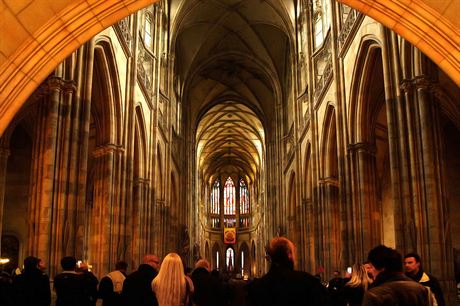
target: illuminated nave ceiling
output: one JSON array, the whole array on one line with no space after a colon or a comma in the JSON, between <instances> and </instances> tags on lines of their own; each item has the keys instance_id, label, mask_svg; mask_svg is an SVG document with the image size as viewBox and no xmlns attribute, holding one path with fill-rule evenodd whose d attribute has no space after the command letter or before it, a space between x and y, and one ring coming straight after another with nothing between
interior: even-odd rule
<instances>
[{"instance_id":1,"label":"illuminated nave ceiling","mask_svg":"<svg viewBox=\"0 0 460 306\"><path fill-rule=\"evenodd\" d=\"M178 12L173 25L173 46L175 54L175 72L180 93L183 97L185 111L196 133L198 168L203 170L206 178L210 178L214 173L243 173L253 180L263 160L265 137L270 138L273 134L277 105L283 101L290 83L290 57L291 48L288 34L294 31L288 27L293 23L287 13L290 8L285 7L284 1L236 0L216 0L214 1L173 1L172 7Z\"/></svg>"}]
</instances>

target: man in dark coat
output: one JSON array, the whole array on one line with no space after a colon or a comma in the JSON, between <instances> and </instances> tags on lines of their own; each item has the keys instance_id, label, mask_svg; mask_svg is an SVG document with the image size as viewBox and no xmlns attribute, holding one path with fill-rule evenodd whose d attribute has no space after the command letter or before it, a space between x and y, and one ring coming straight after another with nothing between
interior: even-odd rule
<instances>
[{"instance_id":1,"label":"man in dark coat","mask_svg":"<svg viewBox=\"0 0 460 306\"><path fill-rule=\"evenodd\" d=\"M63 269L63 272L55 276L54 281L54 287L57 297L56 306L90 306L94 305L94 287L97 286L97 278L96 280L93 274L89 275L88 272L76 273L77 263L75 257L69 256L61 258L61 265Z\"/></svg>"},{"instance_id":2,"label":"man in dark coat","mask_svg":"<svg viewBox=\"0 0 460 306\"><path fill-rule=\"evenodd\" d=\"M50 285L48 276L41 271L38 267L39 260L36 257L30 256L24 259L24 272L13 279L14 298L16 301L15 305L22 306L49 306L51 302L51 296Z\"/></svg>"},{"instance_id":3,"label":"man in dark coat","mask_svg":"<svg viewBox=\"0 0 460 306\"><path fill-rule=\"evenodd\" d=\"M278 237L271 240L268 252L271 263L270 271L260 279L254 281L248 285L248 299L249 305L258 306L307 306L314 305L323 306L330 305L329 297L326 290L321 284L319 280L308 273L294 270L295 256L295 246L291 241L283 237Z\"/></svg>"},{"instance_id":4,"label":"man in dark coat","mask_svg":"<svg viewBox=\"0 0 460 306\"><path fill-rule=\"evenodd\" d=\"M431 291L434 295L438 306L445 306L445 303L442 290L440 285L437 279L432 275L425 272L424 271L421 265L421 260L420 256L416 253L409 253L404 256L404 263L405 275L426 287L429 287Z\"/></svg>"},{"instance_id":5,"label":"man in dark coat","mask_svg":"<svg viewBox=\"0 0 460 306\"><path fill-rule=\"evenodd\" d=\"M224 295L222 286L219 280L211 276L210 271L210 265L208 261L204 259L197 260L197 262L191 276L194 286L194 290L193 301L196 306L219 306L223 304Z\"/></svg>"},{"instance_id":6,"label":"man in dark coat","mask_svg":"<svg viewBox=\"0 0 460 306\"><path fill-rule=\"evenodd\" d=\"M103 300L102 306L119 306L124 305L121 294L122 292L124 280L126 279L126 273L128 265L125 261L120 261L116 263L115 270L109 273L104 277L100 281L98 294L99 298Z\"/></svg>"},{"instance_id":7,"label":"man in dark coat","mask_svg":"<svg viewBox=\"0 0 460 306\"><path fill-rule=\"evenodd\" d=\"M372 266L371 271L374 277L374 281L371 288L365 293L362 306L396 305L401 306L430 306L432 302L428 289L404 275L402 270L402 256L395 250L385 246L381 245L376 247L369 252L368 259Z\"/></svg>"},{"instance_id":8,"label":"man in dark coat","mask_svg":"<svg viewBox=\"0 0 460 306\"><path fill-rule=\"evenodd\" d=\"M160 262L158 256L154 255L145 255L143 261L144 263L139 266L137 271L134 272L127 276L123 284L122 295L126 305L147 306L157 306L158 304L157 300L153 292L151 282L157 276Z\"/></svg>"}]
</instances>

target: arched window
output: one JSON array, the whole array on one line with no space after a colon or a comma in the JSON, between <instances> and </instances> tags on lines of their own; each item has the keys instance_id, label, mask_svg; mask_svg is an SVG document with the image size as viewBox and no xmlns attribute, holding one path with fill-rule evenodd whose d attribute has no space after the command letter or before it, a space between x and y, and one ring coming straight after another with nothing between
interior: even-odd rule
<instances>
[{"instance_id":1,"label":"arched window","mask_svg":"<svg viewBox=\"0 0 460 306\"><path fill-rule=\"evenodd\" d=\"M319 47L322 44L330 26L328 0L313 0L313 8L314 30L314 44L315 48Z\"/></svg>"},{"instance_id":2,"label":"arched window","mask_svg":"<svg viewBox=\"0 0 460 306\"><path fill-rule=\"evenodd\" d=\"M229 247L226 252L226 262L227 270L229 271L233 271L234 267L234 260L235 256L234 255L234 251L233 249Z\"/></svg>"},{"instance_id":3,"label":"arched window","mask_svg":"<svg viewBox=\"0 0 460 306\"><path fill-rule=\"evenodd\" d=\"M213 214L220 214L220 207L219 203L220 195L220 183L218 179L217 178L213 185L212 192L211 190L210 209L210 213Z\"/></svg>"},{"instance_id":4,"label":"arched window","mask_svg":"<svg viewBox=\"0 0 460 306\"><path fill-rule=\"evenodd\" d=\"M227 215L235 215L235 186L233 181L230 176L225 183L224 192L224 214Z\"/></svg>"},{"instance_id":5,"label":"arched window","mask_svg":"<svg viewBox=\"0 0 460 306\"><path fill-rule=\"evenodd\" d=\"M143 35L144 39L145 47L151 50L153 47L152 41L153 33L152 29L153 27L153 20L152 16L150 12L145 13L144 31Z\"/></svg>"},{"instance_id":6,"label":"arched window","mask_svg":"<svg viewBox=\"0 0 460 306\"><path fill-rule=\"evenodd\" d=\"M241 179L240 182L240 214L249 214L250 212L250 204L249 191L243 179Z\"/></svg>"}]
</instances>

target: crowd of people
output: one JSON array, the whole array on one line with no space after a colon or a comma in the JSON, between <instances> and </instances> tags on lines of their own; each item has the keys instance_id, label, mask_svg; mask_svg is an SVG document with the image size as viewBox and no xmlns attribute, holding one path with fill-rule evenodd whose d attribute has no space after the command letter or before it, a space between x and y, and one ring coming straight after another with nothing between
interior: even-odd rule
<instances>
[{"instance_id":1,"label":"crowd of people","mask_svg":"<svg viewBox=\"0 0 460 306\"><path fill-rule=\"evenodd\" d=\"M283 237L277 237L271 240L267 252L270 263L270 270L263 277L244 282L240 275L231 278L212 269L208 261L203 258L197 261L193 270L185 269L181 257L175 253L170 253L161 261L159 257L151 254L144 256L143 262L135 272L127 274L128 265L123 260L117 263L114 270L99 280L91 273L85 263L79 262L73 257L64 257L61 261L62 272L55 276L53 289L56 294L56 306L95 306L98 299L102 300L102 306L248 306L294 306L307 305L356 306L393 305L406 306L445 305L443 294L437 279L423 270L420 256L415 253L406 254L403 259L400 253L393 249L382 245L376 247L369 252L367 262L354 264L342 279L340 271L335 271L332 279L322 283L319 275L313 275L295 269L296 255L294 244L288 239ZM11 278L1 277L0 305L10 306L51 306L51 290L49 280L39 259L33 256L25 258L23 272Z\"/></svg>"}]
</instances>

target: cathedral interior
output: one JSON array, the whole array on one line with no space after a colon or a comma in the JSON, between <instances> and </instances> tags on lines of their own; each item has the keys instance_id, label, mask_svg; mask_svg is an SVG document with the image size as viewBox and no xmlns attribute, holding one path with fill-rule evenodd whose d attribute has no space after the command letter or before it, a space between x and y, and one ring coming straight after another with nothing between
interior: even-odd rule
<instances>
[{"instance_id":1,"label":"cathedral interior","mask_svg":"<svg viewBox=\"0 0 460 306\"><path fill-rule=\"evenodd\" d=\"M10 120L2 119L3 129L0 140L0 205L1 257L10 259L9 266L17 266L29 254L45 260L51 277L59 271L59 260L69 254L89 263L97 276L104 276L120 258L127 261L132 271L140 264L145 253L164 255L176 251L190 268L198 258L207 258L214 268L251 278L261 276L269 270L265 252L268 241L275 236L286 236L297 245L297 269L314 273L323 268L325 278L357 262L363 262L371 248L382 243L404 253L415 251L421 255L424 267L439 278L448 301L456 301L455 285L460 282L460 164L460 96L458 71L448 72L405 37L354 8L333 0L159 0L120 19L65 54L63 62L56 62L42 80L19 87L18 92L30 92ZM13 9L8 1L2 1L2 10ZM46 69L38 63L28 63L36 69Z\"/></svg>"}]
</instances>

